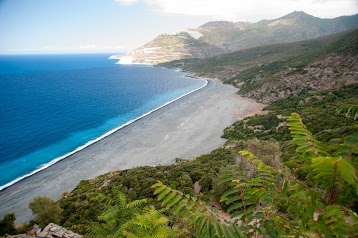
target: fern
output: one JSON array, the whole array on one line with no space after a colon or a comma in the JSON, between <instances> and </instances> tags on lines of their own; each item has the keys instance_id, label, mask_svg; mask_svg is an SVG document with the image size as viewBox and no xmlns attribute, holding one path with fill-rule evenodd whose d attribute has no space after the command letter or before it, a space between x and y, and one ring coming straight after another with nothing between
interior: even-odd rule
<instances>
[{"instance_id":1,"label":"fern","mask_svg":"<svg viewBox=\"0 0 358 238\"><path fill-rule=\"evenodd\" d=\"M173 189L167 186L160 182L158 182L151 187L155 189L154 194L158 196L158 201L162 201L162 206L164 206L168 209L176 207L173 212L175 214L181 214L182 217L187 217L190 221L195 230L196 237L243 237L240 230L235 223L232 223L220 217L215 210L204 203L200 201L196 198L185 195L181 192Z\"/></svg>"},{"instance_id":2,"label":"fern","mask_svg":"<svg viewBox=\"0 0 358 238\"><path fill-rule=\"evenodd\" d=\"M296 152L298 152L306 161L311 158L316 157L322 156L326 156L330 155L326 152L321 144L312 134L306 127L303 123L301 117L296 113L292 113L290 117L288 118L288 122L287 124L290 130L293 142L297 144Z\"/></svg>"},{"instance_id":3,"label":"fern","mask_svg":"<svg viewBox=\"0 0 358 238\"><path fill-rule=\"evenodd\" d=\"M98 216L99 223L93 225L87 228L87 233L92 237L125 237L123 234L123 225L135 216L135 214L139 212L139 208L143 207L147 201L146 199L138 200L133 201L128 203L126 198L123 193L119 192L117 188L113 188L112 191L114 196L113 198L103 195L101 193L91 199L101 203L105 205L105 211Z\"/></svg>"},{"instance_id":4,"label":"fern","mask_svg":"<svg viewBox=\"0 0 358 238\"><path fill-rule=\"evenodd\" d=\"M346 208L342 206L336 205L330 205L332 206L327 206L321 214L319 214L320 223L322 223L327 229L329 235L339 237L358 237L358 218L357 214Z\"/></svg>"},{"instance_id":5,"label":"fern","mask_svg":"<svg viewBox=\"0 0 358 238\"><path fill-rule=\"evenodd\" d=\"M123 226L123 233L125 237L132 238L138 238L142 237L153 238L161 238L174 237L176 230L171 230L167 225L169 221L167 217L163 216L161 211L156 210L153 206L151 206L144 209L144 214L136 214L135 217L125 224Z\"/></svg>"},{"instance_id":6,"label":"fern","mask_svg":"<svg viewBox=\"0 0 358 238\"><path fill-rule=\"evenodd\" d=\"M342 105L339 109L339 112L342 113L343 113L348 117L350 116L354 119L352 120L357 120L358 116L358 105L356 104L350 104L346 105Z\"/></svg>"},{"instance_id":7,"label":"fern","mask_svg":"<svg viewBox=\"0 0 358 238\"><path fill-rule=\"evenodd\" d=\"M347 160L351 160L353 154L358 154L358 133L355 133L347 137L346 141L342 144L341 144L338 152L337 155L346 158Z\"/></svg>"},{"instance_id":8,"label":"fern","mask_svg":"<svg viewBox=\"0 0 358 238\"><path fill-rule=\"evenodd\" d=\"M250 152L248 151L240 151L239 153L243 156L247 156L248 160L257 166L257 172L255 177L251 179L248 179L241 175L237 177L231 177L231 186L232 188L222 195L221 202L225 202L229 205L228 212L232 213L231 218L242 221L246 231L246 235L252 235L256 232L260 232L259 219L264 218L268 213L263 209L271 205L277 192L278 180L277 176L279 173L273 168L265 164Z\"/></svg>"}]
</instances>

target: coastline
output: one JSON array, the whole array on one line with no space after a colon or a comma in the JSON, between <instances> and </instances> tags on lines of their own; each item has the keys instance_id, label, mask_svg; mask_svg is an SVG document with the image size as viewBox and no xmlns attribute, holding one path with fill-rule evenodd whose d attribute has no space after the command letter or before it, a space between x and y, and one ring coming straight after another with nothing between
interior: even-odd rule
<instances>
[{"instance_id":1,"label":"coastline","mask_svg":"<svg viewBox=\"0 0 358 238\"><path fill-rule=\"evenodd\" d=\"M239 118L260 111L264 105L257 103L251 99L243 98L236 94L237 89L232 86L222 84L215 80L210 80L207 86L158 109L154 112L119 130L46 169L39 172L15 184L0 192L0 217L14 210L17 218L16 223L27 222L32 216L27 204L36 196L46 196L57 200L63 192L73 190L81 180L91 179L107 172L147 165L153 166L161 164L172 164L177 157L186 159L207 153L223 145L225 140L220 137L224 129Z\"/></svg>"},{"instance_id":2,"label":"coastline","mask_svg":"<svg viewBox=\"0 0 358 238\"><path fill-rule=\"evenodd\" d=\"M11 181L5 184L0 186L0 192L11 186L44 170L61 161L82 150L92 145L105 138L127 126L162 108L176 101L197 91L207 86L208 84L208 80L204 79L199 79L205 81L204 85L187 93L176 98L170 101L169 101L162 105L145 113L140 116L125 123L109 131L97 138L89 141L87 142L83 145L78 147L72 151L71 151L44 164L39 168L26 174Z\"/></svg>"}]
</instances>

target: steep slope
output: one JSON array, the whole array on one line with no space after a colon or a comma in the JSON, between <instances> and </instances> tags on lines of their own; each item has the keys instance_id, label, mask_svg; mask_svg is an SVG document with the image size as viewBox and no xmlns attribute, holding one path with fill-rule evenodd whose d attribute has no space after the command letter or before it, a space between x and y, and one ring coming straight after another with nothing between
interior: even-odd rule
<instances>
[{"instance_id":1,"label":"steep slope","mask_svg":"<svg viewBox=\"0 0 358 238\"><path fill-rule=\"evenodd\" d=\"M130 62L156 64L175 60L195 58L204 59L217 55L234 51L279 43L286 43L315 38L328 35L358 27L358 14L351 16L344 16L332 19L321 19L302 12L293 12L280 18L272 20L263 20L256 23L244 22L239 22L235 23L226 21L219 21L209 22L195 29L191 29L177 34L165 34L160 36L143 46L135 50L128 52L124 57L114 56L114 58L123 59L122 63L129 59Z\"/></svg>"},{"instance_id":2,"label":"steep slope","mask_svg":"<svg viewBox=\"0 0 358 238\"><path fill-rule=\"evenodd\" d=\"M323 37L312 40L290 43L273 45L262 47L258 47L217 56L209 59L199 60L194 59L171 62L161 65L168 67L179 67L198 76L217 78L226 83L232 84L240 88L240 93L246 96L254 98L265 103L270 103L280 98L292 95L296 95L303 91L318 91L341 87L341 86L351 84L358 83L358 30Z\"/></svg>"},{"instance_id":3,"label":"steep slope","mask_svg":"<svg viewBox=\"0 0 358 238\"><path fill-rule=\"evenodd\" d=\"M334 35L317 38L312 40L301 41L292 43L285 43L256 47L219 55L208 59L193 59L181 60L160 64L160 66L175 68L179 67L198 76L202 76L212 78L218 78L223 81L226 81L236 76L241 71L249 69L258 65L269 64L278 61L283 61L290 58L295 57L303 53L322 48L340 39L348 33L339 33Z\"/></svg>"}]
</instances>

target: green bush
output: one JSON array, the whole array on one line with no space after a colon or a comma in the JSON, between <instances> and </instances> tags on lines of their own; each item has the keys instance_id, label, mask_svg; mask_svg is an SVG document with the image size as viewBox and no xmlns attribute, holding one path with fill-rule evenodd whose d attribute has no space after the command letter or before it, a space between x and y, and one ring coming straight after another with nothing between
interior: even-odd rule
<instances>
[{"instance_id":1,"label":"green bush","mask_svg":"<svg viewBox=\"0 0 358 238\"><path fill-rule=\"evenodd\" d=\"M16 233L14 222L15 222L16 218L14 213L8 213L10 214L6 214L2 220L0 220L0 236L7 234L11 235Z\"/></svg>"},{"instance_id":2,"label":"green bush","mask_svg":"<svg viewBox=\"0 0 358 238\"><path fill-rule=\"evenodd\" d=\"M35 219L34 220L39 226L43 228L50 223L59 223L61 219L61 209L51 198L39 196L33 199L29 204L29 208L31 209L33 214L35 215Z\"/></svg>"}]
</instances>

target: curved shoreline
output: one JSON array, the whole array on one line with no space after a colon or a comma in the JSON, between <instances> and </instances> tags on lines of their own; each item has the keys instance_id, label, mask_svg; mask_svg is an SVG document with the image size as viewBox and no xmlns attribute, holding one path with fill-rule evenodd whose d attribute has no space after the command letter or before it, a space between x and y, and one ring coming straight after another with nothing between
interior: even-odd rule
<instances>
[{"instance_id":1,"label":"curved shoreline","mask_svg":"<svg viewBox=\"0 0 358 238\"><path fill-rule=\"evenodd\" d=\"M189 159L201 155L209 153L213 150L223 146L226 140L221 137L224 129L241 117L260 111L265 106L252 99L244 98L237 94L237 89L230 85L223 84L216 80L209 80L207 86L150 114L97 142L46 169L39 172L15 184L0 192L0 218L8 213L15 212L17 224L26 223L34 218L27 204L38 196L45 196L55 200L59 199L64 191L72 191L83 180L90 180L98 176L112 171L128 169L140 166L152 166L173 164L176 158Z\"/></svg>"},{"instance_id":2,"label":"curved shoreline","mask_svg":"<svg viewBox=\"0 0 358 238\"><path fill-rule=\"evenodd\" d=\"M166 106L176 101L197 91L207 86L208 84L208 80L204 79L199 79L205 81L204 85L172 100L167 102L164 104L150 111L145 113L140 116L125 123L109 131L95 139L89 141L83 145L78 147L75 149L61 156L56 158L45 164L41 165L41 167L33 171L15 179L1 186L0 187L0 191L2 191L21 181L34 175L69 157L96 143L118 131L137 121Z\"/></svg>"}]
</instances>

